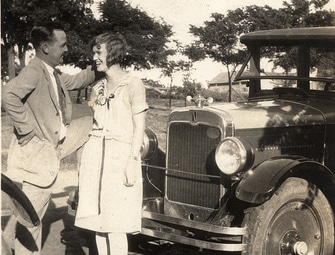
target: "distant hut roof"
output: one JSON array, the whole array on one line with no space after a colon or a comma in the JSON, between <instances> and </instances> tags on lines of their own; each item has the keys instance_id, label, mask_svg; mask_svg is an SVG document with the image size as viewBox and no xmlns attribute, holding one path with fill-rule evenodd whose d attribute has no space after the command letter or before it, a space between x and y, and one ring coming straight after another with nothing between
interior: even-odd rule
<instances>
[{"instance_id":1,"label":"distant hut roof","mask_svg":"<svg viewBox=\"0 0 335 255\"><path fill-rule=\"evenodd\" d=\"M209 86L214 85L229 85L229 81L228 74L227 72L222 72L218 74L217 74L213 79L208 82L208 84ZM237 82L234 82L236 76L235 72L232 77L233 84Z\"/></svg>"}]
</instances>

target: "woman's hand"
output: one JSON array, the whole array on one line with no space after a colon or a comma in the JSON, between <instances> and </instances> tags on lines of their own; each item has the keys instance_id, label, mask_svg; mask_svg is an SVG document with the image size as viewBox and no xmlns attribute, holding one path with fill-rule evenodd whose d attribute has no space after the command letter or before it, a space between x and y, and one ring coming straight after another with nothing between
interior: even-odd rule
<instances>
[{"instance_id":1,"label":"woman's hand","mask_svg":"<svg viewBox=\"0 0 335 255\"><path fill-rule=\"evenodd\" d=\"M127 187L131 187L135 184L137 177L138 160L134 157L130 157L128 160L128 161L125 172L125 176L124 185Z\"/></svg>"}]
</instances>

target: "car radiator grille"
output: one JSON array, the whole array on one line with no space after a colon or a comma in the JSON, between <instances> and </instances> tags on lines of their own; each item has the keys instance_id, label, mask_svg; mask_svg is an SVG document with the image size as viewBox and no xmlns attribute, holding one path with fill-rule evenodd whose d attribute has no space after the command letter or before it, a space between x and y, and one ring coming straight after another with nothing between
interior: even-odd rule
<instances>
[{"instance_id":1,"label":"car radiator grille","mask_svg":"<svg viewBox=\"0 0 335 255\"><path fill-rule=\"evenodd\" d=\"M166 190L167 198L172 201L214 209L218 208L221 195L220 180L220 172L215 163L214 164L215 149L221 138L221 133L218 128L199 124L197 125L192 125L189 123L172 123L169 128L168 149L168 162L167 183Z\"/></svg>"}]
</instances>

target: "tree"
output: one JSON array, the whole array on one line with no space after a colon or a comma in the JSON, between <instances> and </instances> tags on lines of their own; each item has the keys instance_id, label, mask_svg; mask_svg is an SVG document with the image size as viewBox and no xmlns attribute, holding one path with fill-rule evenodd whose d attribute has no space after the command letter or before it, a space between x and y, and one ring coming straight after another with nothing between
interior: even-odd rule
<instances>
[{"instance_id":1,"label":"tree","mask_svg":"<svg viewBox=\"0 0 335 255\"><path fill-rule=\"evenodd\" d=\"M130 46L130 53L126 59L128 66L133 66L137 69L144 68L149 69L153 66L159 66L162 61L166 61L167 56L173 54L174 52L166 49L166 45L169 41L168 38L172 35L171 26L163 22L158 22L139 9L131 7L126 1L120 0L108 0L102 2L99 9L102 14L102 19L100 20L101 30L106 31L119 32L125 35L127 41Z\"/></svg>"},{"instance_id":2,"label":"tree","mask_svg":"<svg viewBox=\"0 0 335 255\"><path fill-rule=\"evenodd\" d=\"M223 64L227 68L229 83L229 102L231 102L232 86L232 77L236 71L237 66L245 59L246 52L239 48L238 34L240 33L238 23L235 23L230 11L227 16L217 13L212 13L210 21L205 21L205 26L201 27L190 26L190 32L198 38L193 44L187 47L184 52L187 56L195 61L208 57Z\"/></svg>"},{"instance_id":3,"label":"tree","mask_svg":"<svg viewBox=\"0 0 335 255\"><path fill-rule=\"evenodd\" d=\"M193 98L200 94L203 89L202 88L201 83L197 82L197 84L194 80L192 81L186 77L184 77L183 82L183 87L178 87L177 90L177 96L184 99L184 104L186 107L187 103L187 96L191 96Z\"/></svg>"},{"instance_id":4,"label":"tree","mask_svg":"<svg viewBox=\"0 0 335 255\"><path fill-rule=\"evenodd\" d=\"M286 12L279 9L275 9L267 5L263 6L250 5L252 6L247 6L243 8L238 8L235 10L229 11L229 16L232 22L237 25L238 29L238 35L242 33L246 33L258 30L276 29L280 28L287 27L287 16Z\"/></svg>"},{"instance_id":5,"label":"tree","mask_svg":"<svg viewBox=\"0 0 335 255\"><path fill-rule=\"evenodd\" d=\"M42 1L36 0L25 1L17 0L7 0L1 2L1 9L2 21L1 28L2 32L1 37L5 48L8 53L8 64L9 74L12 79L15 75L14 62L14 47L17 47L18 54L21 69L25 64L25 53L29 48L29 33L34 25L39 22L50 21L52 20L63 24L67 31L73 31L74 34L82 29L83 24L87 23L87 20L92 21L93 17L92 11L89 7L93 0L73 0L69 1L61 0L46 0ZM75 41L69 40L69 48L73 45L70 43Z\"/></svg>"},{"instance_id":6,"label":"tree","mask_svg":"<svg viewBox=\"0 0 335 255\"><path fill-rule=\"evenodd\" d=\"M159 62L161 63L159 63L158 67L162 69L162 74L170 78L169 95L169 108L171 108L172 91L174 79L174 77L177 72L187 72L185 73L187 74L183 73L184 78L184 80L186 76L188 80L189 79L190 73L193 65L191 61L188 59L183 59L175 60L171 58L169 59L168 57ZM182 45L178 40L173 40L174 45L170 44L170 47L164 54L168 56L182 56L185 49Z\"/></svg>"},{"instance_id":7,"label":"tree","mask_svg":"<svg viewBox=\"0 0 335 255\"><path fill-rule=\"evenodd\" d=\"M291 0L291 4L285 1L283 3L283 8L275 9L267 5L263 6L259 6L253 5L242 8L238 8L235 10L228 12L233 22L239 25L240 32L246 33L258 30L277 29L284 28L301 27L324 26L330 26L334 20L334 13L323 10L324 7L330 0Z\"/></svg>"},{"instance_id":8,"label":"tree","mask_svg":"<svg viewBox=\"0 0 335 255\"><path fill-rule=\"evenodd\" d=\"M173 86L173 81L175 73L179 71L187 71L191 68L192 64L192 63L187 61L181 60L178 61L170 60L160 64L161 69L162 67L162 72L164 76L170 77L169 96L169 108L171 109L172 90Z\"/></svg>"},{"instance_id":9,"label":"tree","mask_svg":"<svg viewBox=\"0 0 335 255\"><path fill-rule=\"evenodd\" d=\"M323 10L324 6L330 1L328 0L291 0L291 4L284 2L284 8L279 10L287 13L287 19L286 24L287 22L288 27L304 27L323 26L327 26L331 25L333 17L330 11Z\"/></svg>"},{"instance_id":10,"label":"tree","mask_svg":"<svg viewBox=\"0 0 335 255\"><path fill-rule=\"evenodd\" d=\"M124 33L128 42L131 47L131 51L127 58L128 66L133 65L137 68L151 68L152 65L157 65L167 57L171 52L165 49L165 45L168 41L168 37L172 35L171 27L163 22L161 23L151 18L145 13L136 8L132 8L125 0L107 0L102 3L100 7L102 14L102 19L96 21L90 8L94 0L46 0L42 1L36 0L25 1L19 0L7 0L2 2L1 10L2 18L2 38L4 46L8 54L8 68L12 79L15 75L14 62L14 47L17 47L21 66L22 68L25 63L25 53L29 47L29 33L35 23L52 20L61 23L64 27L67 33L69 51L64 61L65 64L70 63L83 68L90 62L91 54L88 43L94 36L107 31L119 32Z\"/></svg>"}]
</instances>

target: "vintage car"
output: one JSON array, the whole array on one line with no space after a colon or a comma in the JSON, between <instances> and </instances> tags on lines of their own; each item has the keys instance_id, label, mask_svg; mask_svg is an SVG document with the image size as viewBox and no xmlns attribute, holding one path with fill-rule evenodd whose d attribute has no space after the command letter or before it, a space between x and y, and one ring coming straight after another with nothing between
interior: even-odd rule
<instances>
[{"instance_id":1,"label":"vintage car","mask_svg":"<svg viewBox=\"0 0 335 255\"><path fill-rule=\"evenodd\" d=\"M169 115L167 126L167 144L165 152L158 148L156 135L148 128L142 155L144 184L143 219L142 234L155 238L197 247L201 249L252 255L288 254L331 255L334 249L335 173L335 27L320 27L316 28L299 28L257 31L241 36L240 41L248 47L249 55L237 76L237 80L247 81L249 96L247 101L228 103L211 103L200 95L194 98L195 105L174 110ZM280 63L281 69L267 71L271 63Z\"/></svg>"}]
</instances>

